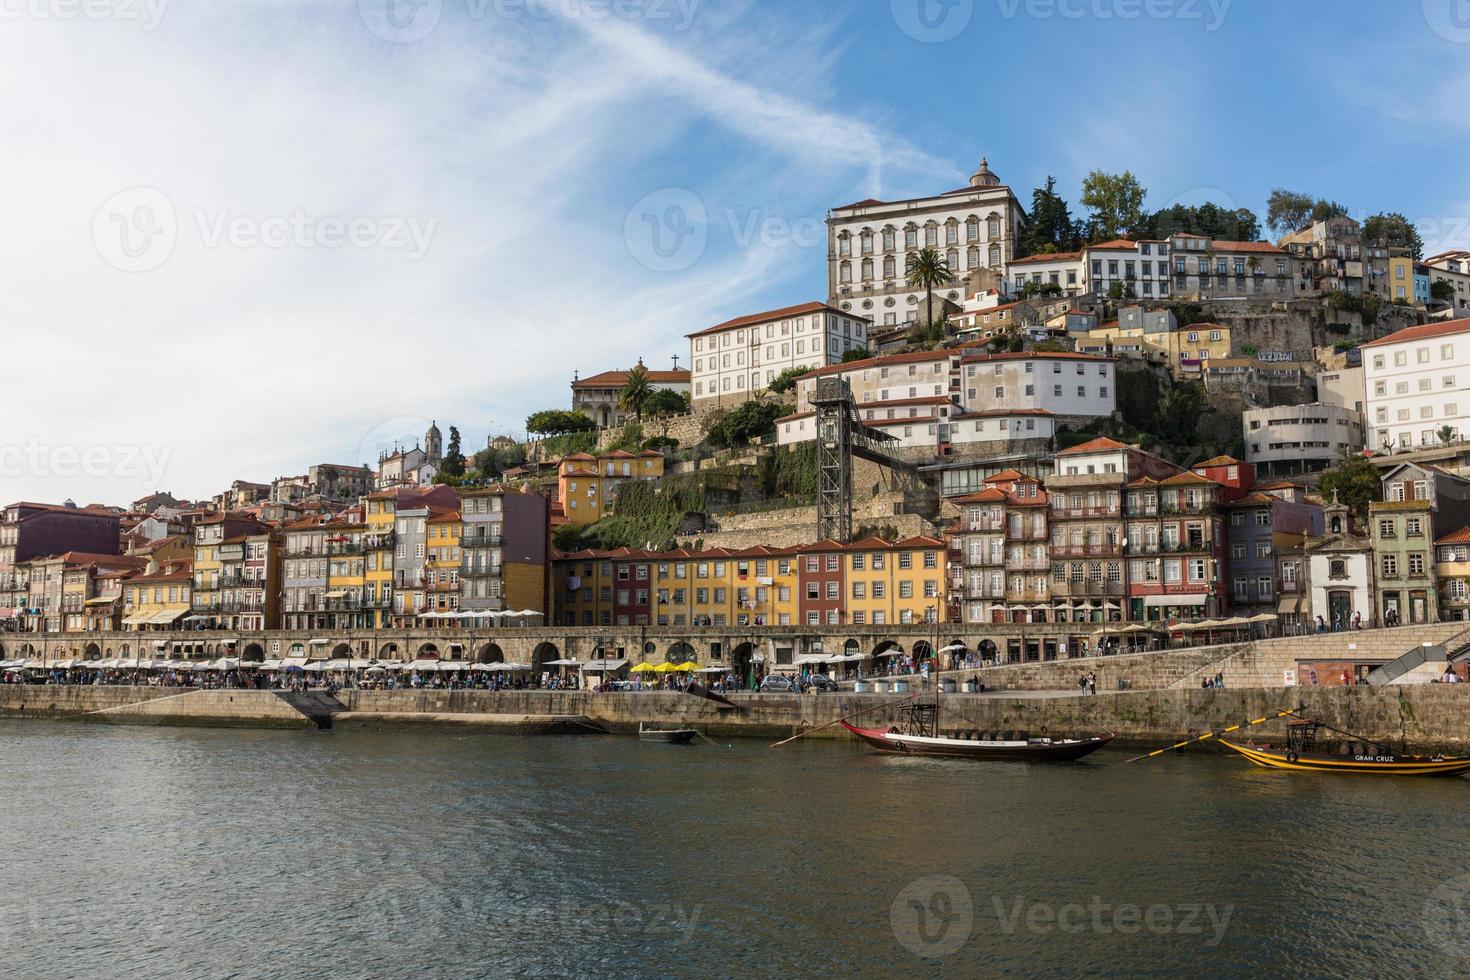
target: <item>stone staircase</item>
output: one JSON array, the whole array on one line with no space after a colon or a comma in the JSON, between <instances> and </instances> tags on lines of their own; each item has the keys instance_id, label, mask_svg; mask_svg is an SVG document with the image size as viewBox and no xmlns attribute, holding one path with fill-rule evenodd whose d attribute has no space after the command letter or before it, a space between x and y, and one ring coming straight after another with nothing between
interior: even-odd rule
<instances>
[{"instance_id":1,"label":"stone staircase","mask_svg":"<svg viewBox=\"0 0 1470 980\"><path fill-rule=\"evenodd\" d=\"M313 722L320 729L331 729L334 715L346 712L347 708L334 696L320 691L293 692L289 691L272 692L283 702Z\"/></svg>"},{"instance_id":2,"label":"stone staircase","mask_svg":"<svg viewBox=\"0 0 1470 980\"><path fill-rule=\"evenodd\" d=\"M1367 681L1370 686L1403 685L1431 683L1443 674L1446 665L1470 652L1470 630L1465 630L1436 643L1427 640L1423 640L1400 655L1369 674Z\"/></svg>"}]
</instances>

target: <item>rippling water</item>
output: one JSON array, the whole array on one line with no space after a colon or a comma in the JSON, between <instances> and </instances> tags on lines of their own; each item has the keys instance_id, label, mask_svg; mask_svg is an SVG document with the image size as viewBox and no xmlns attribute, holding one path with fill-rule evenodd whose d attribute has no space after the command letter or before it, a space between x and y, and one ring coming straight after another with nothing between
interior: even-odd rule
<instances>
[{"instance_id":1,"label":"rippling water","mask_svg":"<svg viewBox=\"0 0 1470 980\"><path fill-rule=\"evenodd\" d=\"M1470 865L1462 829L1470 782L1376 780L1276 774L1208 753L1123 767L1127 753L1101 753L1085 764L1049 768L884 758L846 744L660 746L617 738L538 738L361 732L285 733L82 726L2 722L4 791L0 799L0 970L6 977L625 976L954 975L1460 975L1470 972Z\"/></svg>"}]
</instances>

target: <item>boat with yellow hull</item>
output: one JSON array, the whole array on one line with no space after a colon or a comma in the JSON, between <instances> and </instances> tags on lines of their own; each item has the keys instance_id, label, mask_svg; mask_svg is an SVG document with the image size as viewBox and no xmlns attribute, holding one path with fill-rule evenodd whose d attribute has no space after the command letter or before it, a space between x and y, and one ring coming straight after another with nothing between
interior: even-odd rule
<instances>
[{"instance_id":1,"label":"boat with yellow hull","mask_svg":"<svg viewBox=\"0 0 1470 980\"><path fill-rule=\"evenodd\" d=\"M1380 746L1355 747L1349 754L1343 755L1316 751L1245 744L1219 739L1220 744L1240 754L1256 765L1266 768L1301 771L1409 776L1453 776L1470 771L1470 757L1419 756L1388 752Z\"/></svg>"}]
</instances>

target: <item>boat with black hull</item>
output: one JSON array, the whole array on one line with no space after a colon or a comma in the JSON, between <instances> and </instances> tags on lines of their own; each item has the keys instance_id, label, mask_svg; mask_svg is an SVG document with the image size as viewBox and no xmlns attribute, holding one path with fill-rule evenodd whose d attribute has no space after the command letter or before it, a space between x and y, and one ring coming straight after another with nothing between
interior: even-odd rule
<instances>
[{"instance_id":1,"label":"boat with black hull","mask_svg":"<svg viewBox=\"0 0 1470 980\"><path fill-rule=\"evenodd\" d=\"M1024 731L959 731L943 734L938 727L937 704L915 704L907 707L903 724L883 729L864 729L841 720L845 729L870 746L885 753L923 756L965 758L983 761L1013 761L1062 762L1080 759L1108 744L1114 736L1070 738L1035 737Z\"/></svg>"}]
</instances>

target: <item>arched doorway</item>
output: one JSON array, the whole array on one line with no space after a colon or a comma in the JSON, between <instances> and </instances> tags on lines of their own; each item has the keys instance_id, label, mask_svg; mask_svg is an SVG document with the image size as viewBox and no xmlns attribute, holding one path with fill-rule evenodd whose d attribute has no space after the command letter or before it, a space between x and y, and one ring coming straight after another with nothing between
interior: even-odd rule
<instances>
[{"instance_id":1,"label":"arched doorway","mask_svg":"<svg viewBox=\"0 0 1470 980\"><path fill-rule=\"evenodd\" d=\"M861 646L858 640L854 639L848 639L844 645L844 656L855 656L860 652Z\"/></svg>"},{"instance_id":2,"label":"arched doorway","mask_svg":"<svg viewBox=\"0 0 1470 980\"><path fill-rule=\"evenodd\" d=\"M388 642L379 647L377 655L378 659L383 660L392 660L396 658L398 654L398 647L396 643L392 642Z\"/></svg>"},{"instance_id":3,"label":"arched doorway","mask_svg":"<svg viewBox=\"0 0 1470 980\"><path fill-rule=\"evenodd\" d=\"M998 648L995 642L989 639L981 639L975 645L976 650L982 660L987 660L994 661L998 654Z\"/></svg>"},{"instance_id":4,"label":"arched doorway","mask_svg":"<svg viewBox=\"0 0 1470 980\"><path fill-rule=\"evenodd\" d=\"M561 659L560 651L555 644L548 642L541 642L535 649L533 653L532 664L533 671L537 674L544 670L547 663Z\"/></svg>"},{"instance_id":5,"label":"arched doorway","mask_svg":"<svg viewBox=\"0 0 1470 980\"><path fill-rule=\"evenodd\" d=\"M36 659L36 652L33 644L28 642L21 645L20 659Z\"/></svg>"},{"instance_id":6,"label":"arched doorway","mask_svg":"<svg viewBox=\"0 0 1470 980\"><path fill-rule=\"evenodd\" d=\"M432 642L425 642L418 648L415 659L420 660L439 660L440 654L437 645Z\"/></svg>"},{"instance_id":7,"label":"arched doorway","mask_svg":"<svg viewBox=\"0 0 1470 980\"><path fill-rule=\"evenodd\" d=\"M94 642L89 642L84 649L84 659L89 661L102 659L102 653L98 644Z\"/></svg>"},{"instance_id":8,"label":"arched doorway","mask_svg":"<svg viewBox=\"0 0 1470 980\"><path fill-rule=\"evenodd\" d=\"M674 664L680 664L695 661L696 653L692 645L684 641L678 641L670 645L664 657L667 661Z\"/></svg>"},{"instance_id":9,"label":"arched doorway","mask_svg":"<svg viewBox=\"0 0 1470 980\"><path fill-rule=\"evenodd\" d=\"M476 656L477 663L488 664L504 663L505 661L503 650L496 643L484 643L480 648Z\"/></svg>"},{"instance_id":10,"label":"arched doorway","mask_svg":"<svg viewBox=\"0 0 1470 980\"><path fill-rule=\"evenodd\" d=\"M258 663L264 660L264 651L260 644L255 642L251 642L246 645L241 656L242 661Z\"/></svg>"},{"instance_id":11,"label":"arched doorway","mask_svg":"<svg viewBox=\"0 0 1470 980\"><path fill-rule=\"evenodd\" d=\"M919 640L914 643L913 648L913 656L916 664L926 659L933 657L934 651L931 643L927 640Z\"/></svg>"},{"instance_id":12,"label":"arched doorway","mask_svg":"<svg viewBox=\"0 0 1470 980\"><path fill-rule=\"evenodd\" d=\"M351 659L352 655L352 648L347 642L340 642L334 648L331 655L331 660Z\"/></svg>"},{"instance_id":13,"label":"arched doorway","mask_svg":"<svg viewBox=\"0 0 1470 980\"><path fill-rule=\"evenodd\" d=\"M745 642L738 645L731 651L729 664L736 677L736 683L743 689L753 689L760 679L755 675L760 672L757 668L760 662L755 659L757 654L755 647L749 642Z\"/></svg>"}]
</instances>

